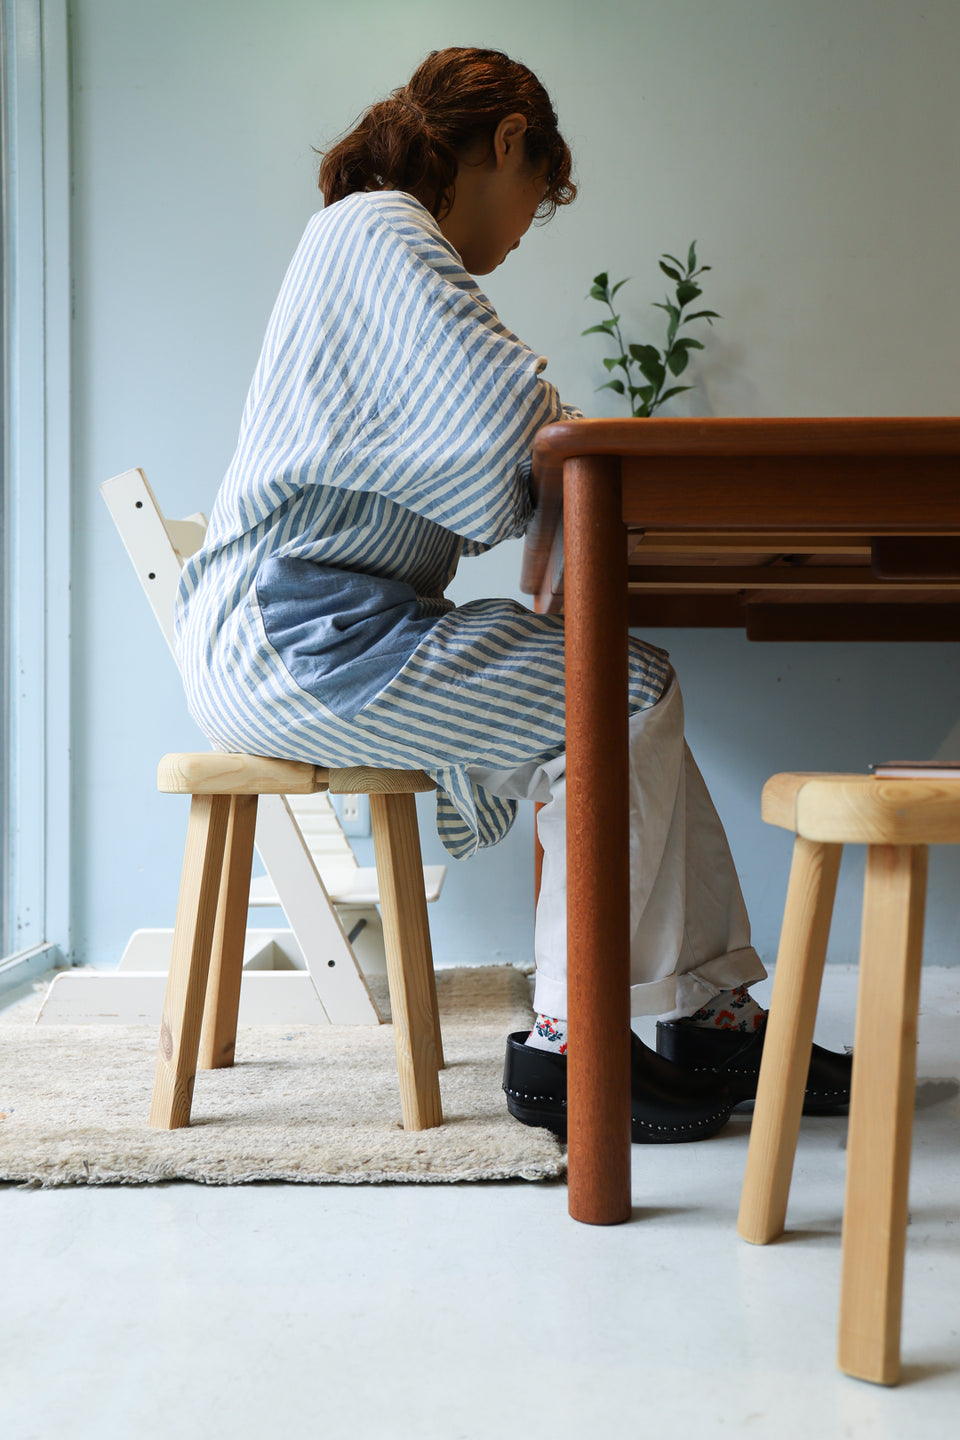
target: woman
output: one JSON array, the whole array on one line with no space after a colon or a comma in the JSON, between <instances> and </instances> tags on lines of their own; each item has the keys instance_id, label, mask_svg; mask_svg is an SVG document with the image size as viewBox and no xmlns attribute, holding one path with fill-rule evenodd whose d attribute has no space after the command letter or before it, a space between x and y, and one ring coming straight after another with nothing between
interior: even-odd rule
<instances>
[{"instance_id":1,"label":"woman","mask_svg":"<svg viewBox=\"0 0 960 1440\"><path fill-rule=\"evenodd\" d=\"M192 714L217 747L330 764L422 768L438 782L438 832L449 851L461 858L504 837L523 797L545 802L538 821L545 855L536 929L536 1026L508 1040L505 1086L510 1111L526 1123L565 1127L564 657L562 621L496 598L455 608L443 596L460 560L523 532L531 509L528 481L533 438L542 425L573 414L542 375L545 364L504 327L472 276L491 273L519 243L533 220L574 199L569 157L549 97L529 69L492 50L450 49L430 54L408 84L374 107L323 158L319 178L326 206L308 225L277 299L243 415L238 447L218 495L203 548L185 566L177 611L183 668ZM717 1038L755 1069L764 1016L743 986L763 976L722 828L683 740L682 704L666 654L636 640L630 646L633 1013L669 1013L660 1041L686 1045L688 1066L715 1066ZM635 1140L699 1139L721 1127L744 1087L667 1062L636 1042L633 1051Z\"/></svg>"}]
</instances>

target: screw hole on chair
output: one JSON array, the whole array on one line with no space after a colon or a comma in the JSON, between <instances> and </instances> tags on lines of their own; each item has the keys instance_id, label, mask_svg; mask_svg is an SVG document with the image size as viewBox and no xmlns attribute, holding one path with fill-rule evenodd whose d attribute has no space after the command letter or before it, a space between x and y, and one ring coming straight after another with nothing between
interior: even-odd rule
<instances>
[{"instance_id":1,"label":"screw hole on chair","mask_svg":"<svg viewBox=\"0 0 960 1440\"><path fill-rule=\"evenodd\" d=\"M157 577L156 576L155 572L149 572L148 575L148 579L153 580Z\"/></svg>"},{"instance_id":2,"label":"screw hole on chair","mask_svg":"<svg viewBox=\"0 0 960 1440\"><path fill-rule=\"evenodd\" d=\"M329 968L334 968L336 964L336 960L330 959L327 963Z\"/></svg>"},{"instance_id":3,"label":"screw hole on chair","mask_svg":"<svg viewBox=\"0 0 960 1440\"><path fill-rule=\"evenodd\" d=\"M137 509L143 508L143 503L142 501L139 501L135 502L135 508L139 508Z\"/></svg>"}]
</instances>

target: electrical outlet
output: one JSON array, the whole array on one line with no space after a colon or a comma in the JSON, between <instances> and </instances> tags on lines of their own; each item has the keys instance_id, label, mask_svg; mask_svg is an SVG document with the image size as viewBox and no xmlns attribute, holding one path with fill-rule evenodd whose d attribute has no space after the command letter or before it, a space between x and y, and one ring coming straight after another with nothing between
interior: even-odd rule
<instances>
[{"instance_id":1,"label":"electrical outlet","mask_svg":"<svg viewBox=\"0 0 960 1440\"><path fill-rule=\"evenodd\" d=\"M340 810L341 822L345 835L359 837L368 836L371 830L370 823L369 797L365 795L344 794L340 799Z\"/></svg>"}]
</instances>

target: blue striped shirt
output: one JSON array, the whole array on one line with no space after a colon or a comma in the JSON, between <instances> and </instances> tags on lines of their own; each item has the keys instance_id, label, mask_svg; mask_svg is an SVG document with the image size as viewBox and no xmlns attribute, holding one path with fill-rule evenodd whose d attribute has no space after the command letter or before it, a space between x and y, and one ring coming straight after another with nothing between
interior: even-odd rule
<instances>
[{"instance_id":1,"label":"blue striped shirt","mask_svg":"<svg viewBox=\"0 0 960 1440\"><path fill-rule=\"evenodd\" d=\"M523 532L530 513L529 468L534 435L541 426L569 413L542 374L546 363L506 329L427 209L403 192L353 194L313 217L292 260L271 317L242 418L238 445L217 497L203 546L185 565L178 598L178 634L187 695L194 718L217 747L336 765L364 764L426 769L438 782L438 827L446 847L459 856L500 839L514 819L515 805L471 786L468 765L505 767L557 754L564 748L563 621L534 614L512 601L488 599L455 609L443 596L460 559ZM654 704L666 684L668 661L657 648L631 641L631 706Z\"/></svg>"}]
</instances>

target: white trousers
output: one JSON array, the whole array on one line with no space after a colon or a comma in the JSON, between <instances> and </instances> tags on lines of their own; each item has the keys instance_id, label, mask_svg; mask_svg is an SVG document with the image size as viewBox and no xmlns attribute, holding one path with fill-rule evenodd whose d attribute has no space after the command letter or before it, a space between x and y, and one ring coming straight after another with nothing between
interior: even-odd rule
<instances>
[{"instance_id":1,"label":"white trousers","mask_svg":"<svg viewBox=\"0 0 960 1440\"><path fill-rule=\"evenodd\" d=\"M631 1013L675 1019L694 1013L717 993L762 979L767 974L751 943L749 922L725 832L684 737L683 704L675 675L657 705L633 713L629 722L631 965ZM543 802L537 819L544 864L535 927L536 986L534 1003L538 1013L566 1018L566 755L504 771L471 766L471 779L501 797Z\"/></svg>"}]
</instances>

